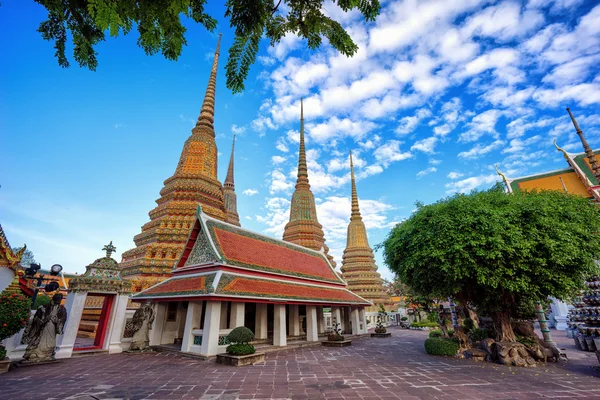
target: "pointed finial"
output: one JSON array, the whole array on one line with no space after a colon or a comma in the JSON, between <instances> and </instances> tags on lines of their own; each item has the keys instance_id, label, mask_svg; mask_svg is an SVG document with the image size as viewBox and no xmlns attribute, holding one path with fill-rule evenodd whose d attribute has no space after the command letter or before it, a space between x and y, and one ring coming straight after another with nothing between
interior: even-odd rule
<instances>
[{"instance_id":1,"label":"pointed finial","mask_svg":"<svg viewBox=\"0 0 600 400\"><path fill-rule=\"evenodd\" d=\"M298 178L296 188L299 184L308 185L308 179L307 164L305 148L304 129L303 106L303 100L301 97L301 104L300 133L300 146L299 153L298 172L297 176Z\"/></svg>"},{"instance_id":2,"label":"pointed finial","mask_svg":"<svg viewBox=\"0 0 600 400\"><path fill-rule=\"evenodd\" d=\"M355 181L355 177L353 164L352 151L350 151L350 159L351 181L351 220L357 217L361 218L360 217L360 213L358 200L356 186Z\"/></svg>"},{"instance_id":3,"label":"pointed finial","mask_svg":"<svg viewBox=\"0 0 600 400\"><path fill-rule=\"evenodd\" d=\"M495 167L497 174L502 177L503 181L506 186L509 193L512 193L512 190L510 186L507 178L503 173L499 171L498 166L496 163Z\"/></svg>"},{"instance_id":4,"label":"pointed finial","mask_svg":"<svg viewBox=\"0 0 600 400\"><path fill-rule=\"evenodd\" d=\"M567 110L578 135L583 146L593 173L594 177L596 178L597 184L600 184L600 165L597 160L593 151L590 147L585 138L581 129L580 128L571 111L569 107L565 110Z\"/></svg>"},{"instance_id":5,"label":"pointed finial","mask_svg":"<svg viewBox=\"0 0 600 400\"><path fill-rule=\"evenodd\" d=\"M234 133L232 145L232 149L226 179L224 185L228 187L234 188L234 150L235 144L236 134Z\"/></svg>"},{"instance_id":6,"label":"pointed finial","mask_svg":"<svg viewBox=\"0 0 600 400\"><path fill-rule=\"evenodd\" d=\"M216 82L216 78L218 67L218 60L220 52L220 46L222 34L219 34L219 37L210 76L203 103L198 120L195 127L192 131L194 133L208 133L214 137L214 110L215 102ZM208 128L208 132L204 129L200 129L204 127Z\"/></svg>"},{"instance_id":7,"label":"pointed finial","mask_svg":"<svg viewBox=\"0 0 600 400\"><path fill-rule=\"evenodd\" d=\"M106 257L109 258L110 258L112 253L116 251L116 247L114 246L113 245L111 240L109 244L104 246L102 250L105 251L106 251Z\"/></svg>"},{"instance_id":8,"label":"pointed finial","mask_svg":"<svg viewBox=\"0 0 600 400\"><path fill-rule=\"evenodd\" d=\"M569 159L568 153L563 149L557 145L557 142L555 138L553 142L555 147L555 148L562 153L563 153L564 158L568 161Z\"/></svg>"}]
</instances>

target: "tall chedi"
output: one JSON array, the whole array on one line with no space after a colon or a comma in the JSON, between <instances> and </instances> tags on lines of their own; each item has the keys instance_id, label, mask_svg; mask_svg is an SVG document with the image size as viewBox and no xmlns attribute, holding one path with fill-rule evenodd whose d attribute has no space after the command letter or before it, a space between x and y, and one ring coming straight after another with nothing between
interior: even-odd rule
<instances>
[{"instance_id":1,"label":"tall chedi","mask_svg":"<svg viewBox=\"0 0 600 400\"><path fill-rule=\"evenodd\" d=\"M234 178L234 156L235 140L236 136L234 134L230 159L228 170L225 182L223 188L223 192L224 202L226 213L226 221L231 224L241 226L239 220L239 216L237 210L237 198L235 193Z\"/></svg>"},{"instance_id":2,"label":"tall chedi","mask_svg":"<svg viewBox=\"0 0 600 400\"><path fill-rule=\"evenodd\" d=\"M219 220L226 220L226 213L223 196L223 188L217 177L217 152L214 128L214 111L217 69L221 37L219 37L213 64L200 115L190 137L186 140L174 175L164 181L164 186L160 193L161 197L156 202L158 206L149 212L150 221L142 227L142 232L134 237L135 248L123 253L121 265L123 277L139 280L134 286L136 291L162 280L171 275L172 266L180 256L196 217L197 206L200 202L205 213Z\"/></svg>"},{"instance_id":3,"label":"tall chedi","mask_svg":"<svg viewBox=\"0 0 600 400\"><path fill-rule=\"evenodd\" d=\"M335 262L332 257L328 253L329 249L325 242L322 226L318 221L314 196L310 188L305 148L304 133L303 102L301 98L300 137L300 142L297 180L290 207L290 218L284 229L283 240L293 243L315 250L320 251L323 249L330 263L335 267Z\"/></svg>"},{"instance_id":4,"label":"tall chedi","mask_svg":"<svg viewBox=\"0 0 600 400\"><path fill-rule=\"evenodd\" d=\"M360 296L368 300L372 301L375 305L371 311L377 311L380 305L389 306L393 305L383 286L383 281L380 275L377 271L373 252L369 245L366 229L359 208L352 157L352 153L350 153L351 185L352 190L351 211L351 216L347 231L347 244L343 254L341 270L343 279L348 283L348 289Z\"/></svg>"}]
</instances>

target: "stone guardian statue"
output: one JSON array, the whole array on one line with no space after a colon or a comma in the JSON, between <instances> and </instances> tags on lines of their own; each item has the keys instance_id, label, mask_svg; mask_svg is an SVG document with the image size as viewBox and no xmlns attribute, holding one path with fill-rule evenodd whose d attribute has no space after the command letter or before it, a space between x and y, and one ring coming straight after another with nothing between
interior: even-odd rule
<instances>
[{"instance_id":1,"label":"stone guardian statue","mask_svg":"<svg viewBox=\"0 0 600 400\"><path fill-rule=\"evenodd\" d=\"M151 302L145 302L134 314L132 320L133 328L134 332L129 350L130 351L145 351L150 350L149 341L149 330L155 318L154 311Z\"/></svg>"},{"instance_id":2,"label":"stone guardian statue","mask_svg":"<svg viewBox=\"0 0 600 400\"><path fill-rule=\"evenodd\" d=\"M66 308L60 304L64 296L58 292L52 297L52 301L45 305L39 307L34 316L27 326L23 335L22 342L28 345L22 361L23 364L55 361L56 340L56 336L62 334L67 317Z\"/></svg>"}]
</instances>

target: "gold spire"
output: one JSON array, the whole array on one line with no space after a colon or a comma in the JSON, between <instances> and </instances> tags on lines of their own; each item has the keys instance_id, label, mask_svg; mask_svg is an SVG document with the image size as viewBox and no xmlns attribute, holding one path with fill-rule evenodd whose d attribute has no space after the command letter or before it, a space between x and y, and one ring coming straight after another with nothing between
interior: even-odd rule
<instances>
[{"instance_id":1,"label":"gold spire","mask_svg":"<svg viewBox=\"0 0 600 400\"><path fill-rule=\"evenodd\" d=\"M219 34L218 43L216 49L212 68L203 103L199 117L195 127L192 131L194 133L206 133L211 134L214 138L214 109L215 103L216 79L220 49L221 38L222 34ZM208 130L200 128L205 126Z\"/></svg>"},{"instance_id":2,"label":"gold spire","mask_svg":"<svg viewBox=\"0 0 600 400\"><path fill-rule=\"evenodd\" d=\"M237 211L237 197L235 193L234 180L234 152L236 135L234 134L233 138L231 155L227 174L223 189L223 196L226 215L226 221L231 224L238 226L241 226L239 219L239 215Z\"/></svg>"},{"instance_id":3,"label":"gold spire","mask_svg":"<svg viewBox=\"0 0 600 400\"><path fill-rule=\"evenodd\" d=\"M232 145L232 149L226 179L224 185L225 187L229 187L234 188L234 150L235 144L236 134L234 133Z\"/></svg>"},{"instance_id":4,"label":"gold spire","mask_svg":"<svg viewBox=\"0 0 600 400\"><path fill-rule=\"evenodd\" d=\"M300 185L302 186L306 185L310 188L308 177L307 166L306 154L305 150L304 129L303 106L303 100L301 97L301 105L300 128L300 144L299 155L297 179L296 188Z\"/></svg>"},{"instance_id":5,"label":"gold spire","mask_svg":"<svg viewBox=\"0 0 600 400\"><path fill-rule=\"evenodd\" d=\"M303 102L301 98L300 136L299 157L297 179L295 190L292 196L290 208L290 218L284 229L283 240L318 251L324 250L324 252L331 264L335 267L335 263L332 256L328 254L329 249L325 242L322 226L318 221L314 196L310 188L306 158L304 134Z\"/></svg>"},{"instance_id":6,"label":"gold spire","mask_svg":"<svg viewBox=\"0 0 600 400\"><path fill-rule=\"evenodd\" d=\"M350 152L351 188L351 215L347 230L347 243L343 254L341 270L343 279L348 282L348 289L368 300L372 301L375 305L374 310L380 304L391 306L392 304L383 286L383 281L377 270L372 249L369 245L366 228L361 216L359 206L355 180L352 152Z\"/></svg>"},{"instance_id":7,"label":"gold spire","mask_svg":"<svg viewBox=\"0 0 600 400\"><path fill-rule=\"evenodd\" d=\"M351 220L362 219L359 208L355 179L354 170L353 166L352 151L350 151L350 158L351 180L352 199L351 204Z\"/></svg>"},{"instance_id":8,"label":"gold spire","mask_svg":"<svg viewBox=\"0 0 600 400\"><path fill-rule=\"evenodd\" d=\"M594 176L596 178L597 184L600 184L600 167L593 151L590 147L585 138L581 129L580 128L571 111L569 107L565 110L567 110L574 126L584 148L586 154Z\"/></svg>"}]
</instances>

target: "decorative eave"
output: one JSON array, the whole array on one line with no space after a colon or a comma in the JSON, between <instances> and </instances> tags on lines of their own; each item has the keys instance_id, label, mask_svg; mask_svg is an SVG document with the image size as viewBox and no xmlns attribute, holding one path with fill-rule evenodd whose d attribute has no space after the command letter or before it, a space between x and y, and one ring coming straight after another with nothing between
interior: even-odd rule
<instances>
[{"instance_id":1,"label":"decorative eave","mask_svg":"<svg viewBox=\"0 0 600 400\"><path fill-rule=\"evenodd\" d=\"M86 266L86 272L80 276L73 278L69 281L69 291L78 292L89 292L112 293L116 292L120 294L132 293L132 283L127 280L123 280L120 275L120 270L117 261L110 257L110 253L107 253L107 256L97 259L93 263Z\"/></svg>"},{"instance_id":2,"label":"decorative eave","mask_svg":"<svg viewBox=\"0 0 600 400\"><path fill-rule=\"evenodd\" d=\"M5 258L7 262L7 265L3 265L0 262L0 267L8 267L14 270L17 270L23 255L26 249L26 245L23 246L19 251L15 253L12 249L5 234L1 225L0 226L0 252L4 256L0 258Z\"/></svg>"}]
</instances>

